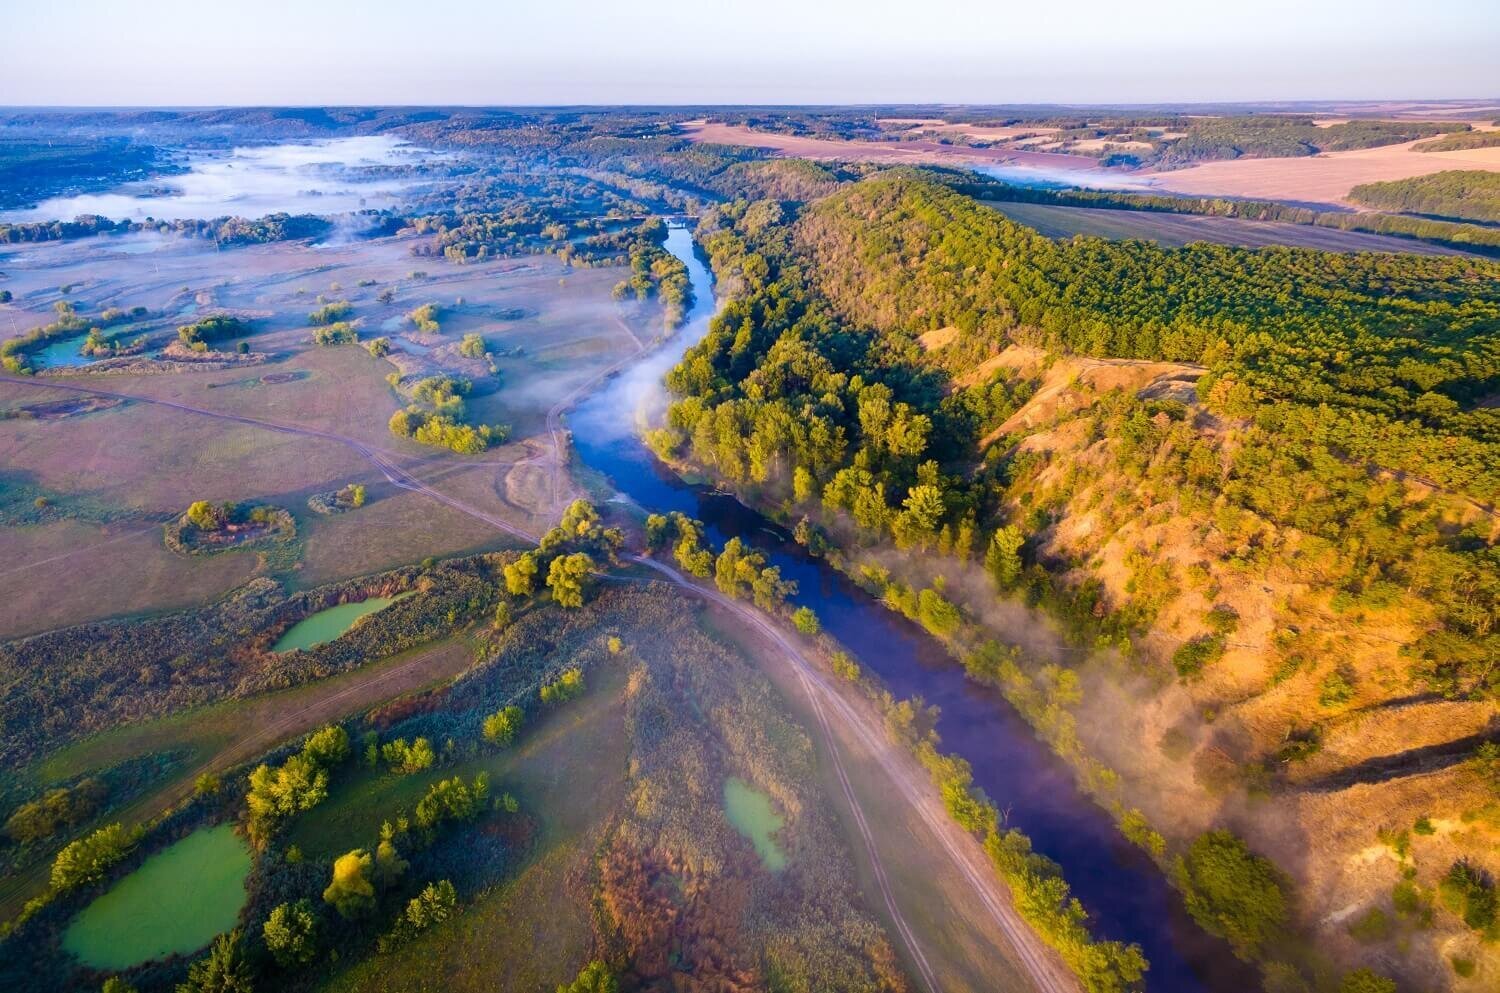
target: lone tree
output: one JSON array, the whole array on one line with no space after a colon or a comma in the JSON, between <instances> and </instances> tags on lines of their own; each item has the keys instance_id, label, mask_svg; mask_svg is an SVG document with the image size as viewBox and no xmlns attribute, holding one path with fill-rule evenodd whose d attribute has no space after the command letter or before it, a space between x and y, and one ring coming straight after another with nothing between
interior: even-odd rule
<instances>
[{"instance_id":1,"label":"lone tree","mask_svg":"<svg viewBox=\"0 0 1500 993\"><path fill-rule=\"evenodd\" d=\"M266 946L278 964L284 968L306 965L313 961L317 953L317 919L310 901L303 899L295 902L281 904L272 911L263 927L263 935Z\"/></svg>"},{"instance_id":2,"label":"lone tree","mask_svg":"<svg viewBox=\"0 0 1500 993\"><path fill-rule=\"evenodd\" d=\"M519 706L510 705L484 719L483 726L483 737L491 743L502 747L510 745L514 740L524 720L524 712Z\"/></svg>"},{"instance_id":3,"label":"lone tree","mask_svg":"<svg viewBox=\"0 0 1500 993\"><path fill-rule=\"evenodd\" d=\"M191 504L186 515L188 522L199 529L207 531L219 529L228 517L228 504L222 507L216 506L208 501L199 500Z\"/></svg>"},{"instance_id":4,"label":"lone tree","mask_svg":"<svg viewBox=\"0 0 1500 993\"><path fill-rule=\"evenodd\" d=\"M1252 852L1242 840L1228 830L1206 832L1196 840L1185 857L1178 860L1176 870L1188 911L1205 929L1227 939L1239 957L1248 959L1282 934L1288 912L1280 874L1273 864Z\"/></svg>"},{"instance_id":5,"label":"lone tree","mask_svg":"<svg viewBox=\"0 0 1500 993\"><path fill-rule=\"evenodd\" d=\"M348 919L360 916L373 910L375 906L375 891L369 877L373 867L373 860L370 854L362 849L357 849L340 856L334 863L331 883L323 893L324 900L335 908L341 916Z\"/></svg>"},{"instance_id":6,"label":"lone tree","mask_svg":"<svg viewBox=\"0 0 1500 993\"><path fill-rule=\"evenodd\" d=\"M227 934L216 938L207 957L194 963L190 968L186 982L177 986L176 993L253 993L252 977L249 965L241 953L240 944L241 932L237 929Z\"/></svg>"},{"instance_id":7,"label":"lone tree","mask_svg":"<svg viewBox=\"0 0 1500 993\"><path fill-rule=\"evenodd\" d=\"M568 608L580 608L584 602L584 583L594 567L593 561L586 553L578 552L553 559L548 573L547 584L557 605Z\"/></svg>"}]
</instances>

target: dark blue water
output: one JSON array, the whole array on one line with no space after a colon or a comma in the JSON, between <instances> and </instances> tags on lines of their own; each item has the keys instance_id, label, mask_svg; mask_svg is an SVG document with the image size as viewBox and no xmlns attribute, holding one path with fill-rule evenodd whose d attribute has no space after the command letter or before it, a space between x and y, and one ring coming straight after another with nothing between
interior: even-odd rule
<instances>
[{"instance_id":1,"label":"dark blue water","mask_svg":"<svg viewBox=\"0 0 1500 993\"><path fill-rule=\"evenodd\" d=\"M1260 988L1256 971L1234 959L1226 943L1208 935L1193 923L1154 863L1119 834L1109 817L1076 787L1071 771L1044 745L998 692L973 683L934 638L860 589L852 581L796 544L789 532L725 494L686 483L655 459L635 435L633 413L642 398L640 375L614 381L570 416L575 448L584 464L607 475L622 494L652 512L679 511L703 521L715 545L736 536L757 549L799 587L791 602L815 609L825 630L900 697L918 696L941 709L937 727L944 751L962 756L972 765L975 781L1000 808L1007 824L1028 834L1036 850L1059 863L1074 893L1091 914L1096 935L1140 944L1149 962L1148 989L1165 993L1235 993ZM648 363L655 378L704 333L713 310L712 285L706 267L694 256L688 232L673 230L666 246L688 264L696 299L687 325Z\"/></svg>"}]
</instances>

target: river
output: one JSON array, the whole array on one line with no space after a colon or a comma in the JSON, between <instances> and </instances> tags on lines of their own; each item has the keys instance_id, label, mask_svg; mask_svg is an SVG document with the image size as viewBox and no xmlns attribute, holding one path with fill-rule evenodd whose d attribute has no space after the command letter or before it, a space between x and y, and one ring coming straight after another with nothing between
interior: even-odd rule
<instances>
[{"instance_id":1,"label":"river","mask_svg":"<svg viewBox=\"0 0 1500 993\"><path fill-rule=\"evenodd\" d=\"M1109 816L1077 788L1070 769L1044 745L998 692L971 682L941 644L916 625L893 613L839 572L805 552L785 529L721 492L684 482L656 459L638 438L638 410L659 411L662 398L653 385L707 330L715 309L711 274L695 252L688 229L670 229L665 247L687 264L695 300L684 326L650 357L585 401L568 418L581 462L609 477L619 493L652 512L680 511L703 521L716 546L735 536L756 548L799 588L790 601L816 610L825 630L900 697L920 696L941 710L937 726L943 749L970 762L976 782L1005 814L1006 823L1027 833L1037 851L1056 861L1102 937L1138 943L1149 960L1148 989L1165 993L1236 993L1260 987L1256 971L1235 959L1225 943L1203 932L1189 917L1153 861L1119 834Z\"/></svg>"}]
</instances>

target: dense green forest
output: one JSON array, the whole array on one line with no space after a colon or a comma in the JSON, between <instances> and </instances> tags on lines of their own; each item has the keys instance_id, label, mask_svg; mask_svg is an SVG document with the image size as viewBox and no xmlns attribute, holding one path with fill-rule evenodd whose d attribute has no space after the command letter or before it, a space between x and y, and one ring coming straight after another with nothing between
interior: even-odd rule
<instances>
[{"instance_id":1,"label":"dense green forest","mask_svg":"<svg viewBox=\"0 0 1500 993\"><path fill-rule=\"evenodd\" d=\"M1360 203L1377 208L1450 218L1500 224L1500 173L1482 170L1450 170L1424 176L1400 180L1362 184L1353 188L1349 197Z\"/></svg>"},{"instance_id":2,"label":"dense green forest","mask_svg":"<svg viewBox=\"0 0 1500 993\"><path fill-rule=\"evenodd\" d=\"M1495 264L1464 259L1332 254L1290 249L1246 250L1201 244L1178 249L1084 238L1054 243L941 186L905 174L867 180L813 205L795 222L773 203L733 204L706 218L701 234L720 280L739 291L667 380L678 399L653 443L663 454L690 457L737 483L774 486L794 502L848 515L871 540L887 535L900 546L978 557L995 528L1016 527L1022 538L1048 524L1045 509L1011 521L1006 491L1038 469L1037 456L1014 453L1003 438L984 454L976 442L1024 401L1027 387L1000 375L948 391L952 376L1013 341L1091 356L1200 363L1208 368L1197 389L1209 413L1244 428L1244 440L1226 461L1178 434L1170 412L1126 400L1104 424L1128 452L1179 487L1356 551L1338 566L1354 596L1387 583L1420 592L1438 606L1442 622L1414 648L1407 679L1451 695L1493 695L1500 687L1494 667L1500 555L1477 527L1454 533L1427 507L1403 504L1370 470L1381 465L1490 502L1500 487L1496 412L1484 404L1497 375L1500 278ZM945 326L960 330L956 341L930 357L913 335ZM1117 622L1124 634L1150 619L1123 609ZM1045 583L1033 595L1044 600L1055 594Z\"/></svg>"}]
</instances>

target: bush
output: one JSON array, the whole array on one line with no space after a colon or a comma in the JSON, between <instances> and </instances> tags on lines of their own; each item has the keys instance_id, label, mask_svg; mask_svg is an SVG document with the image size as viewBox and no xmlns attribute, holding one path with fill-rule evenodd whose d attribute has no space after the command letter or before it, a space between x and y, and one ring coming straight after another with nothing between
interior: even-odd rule
<instances>
[{"instance_id":1,"label":"bush","mask_svg":"<svg viewBox=\"0 0 1500 993\"><path fill-rule=\"evenodd\" d=\"M1488 934L1496 928L1496 897L1494 880L1481 869L1465 861L1458 861L1452 865L1438 887L1439 896L1444 906L1459 917L1472 929Z\"/></svg>"},{"instance_id":2,"label":"bush","mask_svg":"<svg viewBox=\"0 0 1500 993\"><path fill-rule=\"evenodd\" d=\"M1360 969L1345 975L1338 988L1338 993L1396 993L1397 987L1393 981L1368 969Z\"/></svg>"},{"instance_id":3,"label":"bush","mask_svg":"<svg viewBox=\"0 0 1500 993\"><path fill-rule=\"evenodd\" d=\"M1194 842L1186 856L1176 860L1176 877L1189 912L1205 929L1228 940L1237 956L1247 959L1258 954L1281 935L1286 923L1288 910L1280 873L1269 861L1251 852L1244 842L1228 830L1206 832Z\"/></svg>"},{"instance_id":4,"label":"bush","mask_svg":"<svg viewBox=\"0 0 1500 993\"><path fill-rule=\"evenodd\" d=\"M1193 639L1180 646L1173 654L1173 663L1180 677L1185 680L1191 679L1199 675L1206 666L1221 659L1225 650L1225 639L1220 635L1205 635Z\"/></svg>"},{"instance_id":5,"label":"bush","mask_svg":"<svg viewBox=\"0 0 1500 993\"><path fill-rule=\"evenodd\" d=\"M430 742L426 737L419 737L409 744L404 738L398 738L381 746L381 755L393 771L403 774L411 774L430 768L437 758Z\"/></svg>"},{"instance_id":6,"label":"bush","mask_svg":"<svg viewBox=\"0 0 1500 993\"><path fill-rule=\"evenodd\" d=\"M369 877L373 869L373 861L369 853L358 848L341 856L334 863L331 883L323 893L323 900L332 905L342 917L349 919L368 913L375 908L375 891Z\"/></svg>"},{"instance_id":7,"label":"bush","mask_svg":"<svg viewBox=\"0 0 1500 993\"><path fill-rule=\"evenodd\" d=\"M1347 927L1348 933L1358 941L1365 943L1371 943L1381 941L1389 937L1392 927L1391 919L1378 907L1372 907Z\"/></svg>"},{"instance_id":8,"label":"bush","mask_svg":"<svg viewBox=\"0 0 1500 993\"><path fill-rule=\"evenodd\" d=\"M486 717L483 723L482 732L486 741L502 747L510 745L518 734L524 720L524 712L520 707L512 705Z\"/></svg>"},{"instance_id":9,"label":"bush","mask_svg":"<svg viewBox=\"0 0 1500 993\"><path fill-rule=\"evenodd\" d=\"M317 954L317 919L311 903L305 899L292 903L283 903L274 908L263 927L263 937L268 950L279 965L285 968L310 964Z\"/></svg>"},{"instance_id":10,"label":"bush","mask_svg":"<svg viewBox=\"0 0 1500 993\"><path fill-rule=\"evenodd\" d=\"M805 635L812 636L817 635L821 630L821 624L816 614L811 608L804 606L797 609L792 616L793 623L797 631Z\"/></svg>"},{"instance_id":11,"label":"bush","mask_svg":"<svg viewBox=\"0 0 1500 993\"><path fill-rule=\"evenodd\" d=\"M575 666L561 673L558 678L541 686L540 697L542 702L548 704L565 702L581 694L584 688L583 671Z\"/></svg>"},{"instance_id":12,"label":"bush","mask_svg":"<svg viewBox=\"0 0 1500 993\"><path fill-rule=\"evenodd\" d=\"M139 827L127 829L118 823L99 828L84 838L74 841L62 849L55 858L51 871L50 880L53 891L64 892L102 879L107 870L126 856L136 845L143 833Z\"/></svg>"},{"instance_id":13,"label":"bush","mask_svg":"<svg viewBox=\"0 0 1500 993\"><path fill-rule=\"evenodd\" d=\"M253 993L253 984L250 966L241 953L240 944L241 932L237 929L227 934L216 937L207 957L191 964L186 982L178 985L176 993Z\"/></svg>"},{"instance_id":14,"label":"bush","mask_svg":"<svg viewBox=\"0 0 1500 993\"><path fill-rule=\"evenodd\" d=\"M341 322L353 312L353 305L348 300L332 301L309 314L309 324L315 326L326 326Z\"/></svg>"},{"instance_id":15,"label":"bush","mask_svg":"<svg viewBox=\"0 0 1500 993\"><path fill-rule=\"evenodd\" d=\"M460 354L468 358L479 359L483 358L487 351L485 340L477 333L472 332L464 334L459 347Z\"/></svg>"},{"instance_id":16,"label":"bush","mask_svg":"<svg viewBox=\"0 0 1500 993\"><path fill-rule=\"evenodd\" d=\"M585 965L573 982L556 987L556 993L618 993L618 981L603 961L595 960Z\"/></svg>"},{"instance_id":17,"label":"bush","mask_svg":"<svg viewBox=\"0 0 1500 993\"><path fill-rule=\"evenodd\" d=\"M72 827L85 822L97 813L108 793L108 788L102 779L90 777L69 788L60 788L49 791L41 798L21 805L7 820L4 827L5 834L18 844L48 837L64 826Z\"/></svg>"},{"instance_id":18,"label":"bush","mask_svg":"<svg viewBox=\"0 0 1500 993\"><path fill-rule=\"evenodd\" d=\"M427 885L418 896L411 899L398 917L391 931L379 939L378 948L383 952L408 941L425 930L451 917L457 908L457 895L453 884L446 879Z\"/></svg>"}]
</instances>

